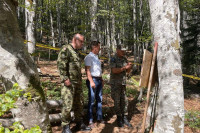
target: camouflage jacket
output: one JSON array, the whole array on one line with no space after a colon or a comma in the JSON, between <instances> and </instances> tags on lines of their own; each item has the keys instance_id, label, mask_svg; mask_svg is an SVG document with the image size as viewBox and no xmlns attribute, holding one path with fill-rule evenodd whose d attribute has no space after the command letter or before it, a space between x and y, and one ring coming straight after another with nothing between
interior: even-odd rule
<instances>
[{"instance_id":1,"label":"camouflage jacket","mask_svg":"<svg viewBox=\"0 0 200 133\"><path fill-rule=\"evenodd\" d=\"M64 45L58 55L57 64L58 70L60 74L61 82L63 83L65 80L70 79L70 82L73 84L81 84L82 77L81 70L81 61L80 56L77 50L74 49L71 44L67 44L69 45Z\"/></svg>"},{"instance_id":2,"label":"camouflage jacket","mask_svg":"<svg viewBox=\"0 0 200 133\"><path fill-rule=\"evenodd\" d=\"M110 84L117 84L126 85L126 71L124 71L120 73L116 74L112 73L112 72L111 70L110 76ZM127 61L128 62L126 58L124 57L120 58L116 55L110 59L110 67L111 69L114 68L120 68L127 65Z\"/></svg>"}]
</instances>

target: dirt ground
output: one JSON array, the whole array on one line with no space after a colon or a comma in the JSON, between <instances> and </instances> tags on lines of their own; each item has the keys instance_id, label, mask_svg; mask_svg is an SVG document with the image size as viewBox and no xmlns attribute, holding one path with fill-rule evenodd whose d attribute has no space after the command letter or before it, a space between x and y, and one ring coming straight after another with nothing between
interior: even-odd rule
<instances>
[{"instance_id":1,"label":"dirt ground","mask_svg":"<svg viewBox=\"0 0 200 133\"><path fill-rule=\"evenodd\" d=\"M116 115L112 112L114 112L113 106L113 102L109 95L107 94L108 95L103 95L103 112L105 112L107 116L105 118L106 123L104 124L99 124L95 122L95 128L91 129L93 130L88 133L135 133L139 132L140 129L142 124L144 110L145 104L145 100L141 103L136 103L134 99L135 98L129 97L129 116L130 122L133 126L133 128L124 127L122 128L118 128L116 122ZM55 82L59 84L60 84L59 77L57 70L56 62L54 61L49 62L47 61L40 61L38 65L40 69L41 73L40 73L42 82L43 81L48 81ZM186 111L192 110L196 110L199 111L200 109L200 98L188 98L184 100L184 107ZM63 128L59 125L55 126L53 126L52 129L53 133L61 133L62 129ZM200 133L200 131L195 131L190 128L186 125L184 129L184 133ZM77 132L73 130L73 123L71 127L73 131L73 132ZM83 133L83 131L80 131L76 133ZM84 73L84 69L82 72ZM109 71L104 71L107 72Z\"/></svg>"}]
</instances>

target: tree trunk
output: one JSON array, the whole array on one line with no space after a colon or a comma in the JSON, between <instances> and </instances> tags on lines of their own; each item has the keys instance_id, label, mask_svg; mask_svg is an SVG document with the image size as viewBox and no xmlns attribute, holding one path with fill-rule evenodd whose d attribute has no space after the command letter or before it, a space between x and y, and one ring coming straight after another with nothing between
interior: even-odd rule
<instances>
[{"instance_id":1,"label":"tree trunk","mask_svg":"<svg viewBox=\"0 0 200 133\"><path fill-rule=\"evenodd\" d=\"M61 18L60 14L62 14L60 12L61 4L59 3L56 4L57 14L57 25L58 39L58 46L62 47L61 46L61 32L62 34L61 27Z\"/></svg>"},{"instance_id":2,"label":"tree trunk","mask_svg":"<svg viewBox=\"0 0 200 133\"><path fill-rule=\"evenodd\" d=\"M134 47L137 39L136 38L136 0L133 0L133 35L134 45ZM135 50L135 48L133 49ZM135 51L133 52L135 53ZM134 54L134 56L135 56L135 55Z\"/></svg>"},{"instance_id":3,"label":"tree trunk","mask_svg":"<svg viewBox=\"0 0 200 133\"><path fill-rule=\"evenodd\" d=\"M108 50L108 55L109 59L110 59L112 51L111 52L112 48L111 50L111 45L110 41L111 43L110 36L109 24L109 20L107 20L106 23L106 37L107 43L106 41Z\"/></svg>"},{"instance_id":4,"label":"tree trunk","mask_svg":"<svg viewBox=\"0 0 200 133\"><path fill-rule=\"evenodd\" d=\"M0 78L3 82L4 86L7 90L11 89L14 83L18 83L21 88L26 92L30 92L32 96L36 101L32 101L30 102L24 98L23 100L19 98L16 103L18 112L13 112L15 120L19 121L23 124L25 128L29 128L34 126L39 125L43 132L48 132L49 122L48 114L47 110L45 102L44 104L45 98L44 93L41 87L38 73L35 65L33 61L28 53L28 50L24 43L20 33L17 20L16 11L15 7L12 2L14 0L0 0ZM35 109L30 112L25 109Z\"/></svg>"},{"instance_id":5,"label":"tree trunk","mask_svg":"<svg viewBox=\"0 0 200 133\"><path fill-rule=\"evenodd\" d=\"M45 11L44 8L43 3L45 2L42 0L41 1L42 12L40 13L41 17L40 20L41 18L41 25L40 29L41 27L40 34L40 39L42 43L43 41L43 22L44 18L42 14L43 11Z\"/></svg>"},{"instance_id":6,"label":"tree trunk","mask_svg":"<svg viewBox=\"0 0 200 133\"><path fill-rule=\"evenodd\" d=\"M96 16L97 10L97 0L91 0L92 6L90 11L91 17L91 40L93 40L97 39L97 20Z\"/></svg>"},{"instance_id":7,"label":"tree trunk","mask_svg":"<svg viewBox=\"0 0 200 133\"><path fill-rule=\"evenodd\" d=\"M159 1L151 0L149 1L150 7L152 24L151 26L154 37L154 41L158 42L157 64L158 66L159 88L158 104L157 113L158 115L155 128L153 132L156 133L184 133L184 105L183 86L183 82L181 64L180 54L179 49L180 49L179 42L179 36L180 28L179 30L180 22L180 17L178 0L163 0Z\"/></svg>"},{"instance_id":8,"label":"tree trunk","mask_svg":"<svg viewBox=\"0 0 200 133\"><path fill-rule=\"evenodd\" d=\"M112 51L116 52L114 51L116 51L116 47L117 43L116 44L115 33L116 35L115 30L115 17L114 13L112 13L111 16L112 24L111 37ZM113 3L112 12L115 12L114 11L114 0Z\"/></svg>"},{"instance_id":9,"label":"tree trunk","mask_svg":"<svg viewBox=\"0 0 200 133\"><path fill-rule=\"evenodd\" d=\"M50 22L51 30L52 42L52 46L55 47L55 40L54 33L53 20L52 7L51 2L52 4L51 0L49 0L49 4L50 8L49 12L50 14Z\"/></svg>"},{"instance_id":10,"label":"tree trunk","mask_svg":"<svg viewBox=\"0 0 200 133\"><path fill-rule=\"evenodd\" d=\"M26 23L25 27L26 31L26 40L28 41L27 43L28 47L28 51L31 55L32 54L35 52L35 23L34 25L35 12L36 0L25 0L25 8L26 6L25 13L26 18L25 21L26 19L25 25Z\"/></svg>"}]
</instances>

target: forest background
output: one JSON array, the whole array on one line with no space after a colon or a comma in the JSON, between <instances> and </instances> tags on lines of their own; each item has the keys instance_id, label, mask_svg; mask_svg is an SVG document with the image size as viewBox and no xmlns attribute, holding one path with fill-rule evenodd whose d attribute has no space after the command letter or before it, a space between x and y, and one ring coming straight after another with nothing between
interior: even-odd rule
<instances>
[{"instance_id":1,"label":"forest background","mask_svg":"<svg viewBox=\"0 0 200 133\"><path fill-rule=\"evenodd\" d=\"M151 24L150 9L149 4L147 0L130 0L126 1L120 0L103 0L99 1L95 0L90 1L86 0L42 0L38 1L34 0L18 0L17 14L20 30L25 41L28 47L28 51L32 56L32 58L40 57L40 60L44 60L55 61L57 58L58 51L36 47L37 45L42 44L59 48L63 45L70 42L71 39L75 33L80 33L84 35L86 40L84 48L82 52L87 54L89 51L88 46L91 40L97 39L101 41L102 49L100 55L106 57L107 59L115 52L116 46L122 44L127 46L129 50L129 55L134 57L134 74L140 74L141 66L136 64L142 64L143 51L146 49L153 52L153 37ZM196 77L200 77L200 2L197 0L179 0L180 12L181 17L180 24L180 35L181 39L180 48L182 67L183 74L192 75ZM200 81L186 77L182 77L184 78L183 82L184 94L199 94ZM59 94L51 94L56 91L48 89L48 97L59 96ZM51 84L50 81L41 83L46 87L53 86L56 84ZM196 104L200 104L198 100ZM199 111L193 111L192 113ZM57 87L53 88L58 89ZM105 62L105 64L109 62Z\"/></svg>"}]
</instances>

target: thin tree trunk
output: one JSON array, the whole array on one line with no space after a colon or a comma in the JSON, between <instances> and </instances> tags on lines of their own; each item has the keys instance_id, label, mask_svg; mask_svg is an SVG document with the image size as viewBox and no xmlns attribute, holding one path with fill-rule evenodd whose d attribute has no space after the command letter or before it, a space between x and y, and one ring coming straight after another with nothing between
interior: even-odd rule
<instances>
[{"instance_id":1,"label":"thin tree trunk","mask_svg":"<svg viewBox=\"0 0 200 133\"><path fill-rule=\"evenodd\" d=\"M106 30L106 34L107 46L109 50L108 53L109 59L110 59L112 51L111 52L112 48L111 50L111 45L110 41L111 43L110 39L110 35L109 24L109 20L107 20L106 23L106 28L107 26Z\"/></svg>"},{"instance_id":2,"label":"thin tree trunk","mask_svg":"<svg viewBox=\"0 0 200 133\"><path fill-rule=\"evenodd\" d=\"M44 10L43 3L44 3L43 0L41 0L41 11L39 15L40 21L40 42L42 42L43 38L43 22L44 18L42 14Z\"/></svg>"},{"instance_id":3,"label":"thin tree trunk","mask_svg":"<svg viewBox=\"0 0 200 133\"><path fill-rule=\"evenodd\" d=\"M51 0L49 1L50 11L49 9L50 17L50 22L51 30L52 42L52 46L55 47L55 40L54 33L53 20L52 7L51 9L52 4L51 6Z\"/></svg>"},{"instance_id":4,"label":"thin tree trunk","mask_svg":"<svg viewBox=\"0 0 200 133\"><path fill-rule=\"evenodd\" d=\"M113 0L112 3L113 4L112 7L111 11L112 9L111 19L112 23L111 36L112 52L113 50L115 52L116 51L116 47L117 43L116 44L115 33L116 35L115 31L116 33L115 28L115 17L114 13L115 9L114 8L115 4Z\"/></svg>"},{"instance_id":5,"label":"thin tree trunk","mask_svg":"<svg viewBox=\"0 0 200 133\"><path fill-rule=\"evenodd\" d=\"M58 46L61 46L61 32L62 34L61 27L61 20L60 16L61 18L60 13L61 4L59 3L57 3L56 5L57 9L56 7L57 11L57 25L58 39Z\"/></svg>"},{"instance_id":6,"label":"thin tree trunk","mask_svg":"<svg viewBox=\"0 0 200 133\"><path fill-rule=\"evenodd\" d=\"M133 35L134 45L134 47L137 39L136 36L136 0L133 0ZM134 55L135 57L135 52L134 50ZM135 51L136 49L134 48Z\"/></svg>"},{"instance_id":7,"label":"thin tree trunk","mask_svg":"<svg viewBox=\"0 0 200 133\"><path fill-rule=\"evenodd\" d=\"M90 12L91 16L91 40L93 40L97 39L97 20L96 16L97 10L97 0L91 0L92 5L91 8Z\"/></svg>"},{"instance_id":8,"label":"thin tree trunk","mask_svg":"<svg viewBox=\"0 0 200 133\"><path fill-rule=\"evenodd\" d=\"M35 23L34 25L35 12L36 0L30 1L32 0L25 0L25 5L26 7L25 12L26 20L25 24L26 32L26 40L28 41L27 43L28 47L28 51L31 55L32 54L35 52L35 41L36 43L35 38Z\"/></svg>"}]
</instances>

